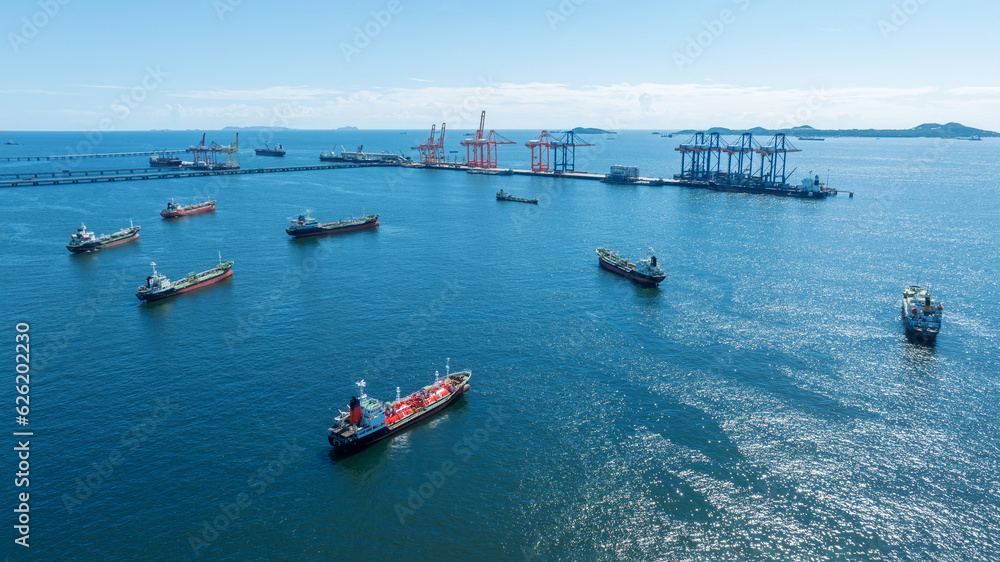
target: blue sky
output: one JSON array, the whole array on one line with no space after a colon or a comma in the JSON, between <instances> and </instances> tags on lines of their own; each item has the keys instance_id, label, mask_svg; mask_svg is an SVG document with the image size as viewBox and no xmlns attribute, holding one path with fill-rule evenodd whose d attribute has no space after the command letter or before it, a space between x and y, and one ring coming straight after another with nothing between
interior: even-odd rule
<instances>
[{"instance_id":1,"label":"blue sky","mask_svg":"<svg viewBox=\"0 0 1000 562\"><path fill-rule=\"evenodd\" d=\"M813 125L822 128L908 128L924 122L955 122L1000 131L1000 42L995 40L1000 3L983 1L887 0L812 2L785 0L716 0L700 2L622 2L579 0L481 2L392 0L371 2L264 2L260 0L206 0L153 3L113 1L39 0L4 2L0 130L81 130L212 129L227 126L271 125L317 129L341 127L421 129L446 120L451 128L475 128L481 108L487 110L487 128L530 129L596 126L614 129L639 129Z\"/></svg>"}]
</instances>

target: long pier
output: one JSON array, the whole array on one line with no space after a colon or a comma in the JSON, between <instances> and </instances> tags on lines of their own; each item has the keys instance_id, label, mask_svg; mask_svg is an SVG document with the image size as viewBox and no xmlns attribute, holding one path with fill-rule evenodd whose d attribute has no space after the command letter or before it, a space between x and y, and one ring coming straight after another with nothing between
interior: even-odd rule
<instances>
[{"instance_id":1,"label":"long pier","mask_svg":"<svg viewBox=\"0 0 1000 562\"><path fill-rule=\"evenodd\" d=\"M99 170L44 172L27 172L0 174L0 187L80 184L211 176L341 169L367 167L399 167L459 171L479 175L500 176L511 175L602 181L618 185L639 186L668 186L710 188L710 182L648 177L638 177L629 181L608 181L608 175L589 172L569 171L565 172L539 171L516 169L490 169L472 168L462 164L442 164L436 165L414 164L401 164L389 162L369 162L365 163L346 163L258 168L244 168L213 170L194 170L179 168L157 168L141 167ZM842 192L834 189L826 189L830 196ZM847 191L848 195L853 198L853 192Z\"/></svg>"},{"instance_id":2,"label":"long pier","mask_svg":"<svg viewBox=\"0 0 1000 562\"><path fill-rule=\"evenodd\" d=\"M83 159L106 158L126 157L135 156L150 155L163 152L183 152L187 149L169 149L167 150L144 151L113 153L78 154L68 155L32 156L10 156L0 157L0 161L5 161L9 162L16 161L33 161L56 160Z\"/></svg>"},{"instance_id":3,"label":"long pier","mask_svg":"<svg viewBox=\"0 0 1000 562\"><path fill-rule=\"evenodd\" d=\"M243 168L216 170L194 170L151 168L142 169L98 170L89 171L12 174L6 175L27 176L18 178L0 177L0 188L9 187L98 183L213 176L304 171L386 166L385 164L367 163L365 164L353 164L290 166L259 168Z\"/></svg>"}]
</instances>

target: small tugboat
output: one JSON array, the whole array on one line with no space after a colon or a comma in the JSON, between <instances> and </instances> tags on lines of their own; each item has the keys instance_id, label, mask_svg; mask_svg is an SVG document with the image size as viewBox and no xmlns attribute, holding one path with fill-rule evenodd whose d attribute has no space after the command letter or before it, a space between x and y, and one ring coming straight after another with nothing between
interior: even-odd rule
<instances>
[{"instance_id":1,"label":"small tugboat","mask_svg":"<svg viewBox=\"0 0 1000 562\"><path fill-rule=\"evenodd\" d=\"M171 199L166 208L161 211L160 215L165 218L171 218L206 213L215 211L216 200L197 203L183 207L177 204Z\"/></svg>"},{"instance_id":2,"label":"small tugboat","mask_svg":"<svg viewBox=\"0 0 1000 562\"><path fill-rule=\"evenodd\" d=\"M348 413L342 411L329 429L328 441L338 456L345 456L358 452L419 422L433 416L451 404L470 390L469 380L472 375L470 369L452 373L447 371L443 379L435 372L435 382L406 397L400 397L398 387L395 401L384 403L365 394L365 380L357 382L360 397L351 397Z\"/></svg>"},{"instance_id":3,"label":"small tugboat","mask_svg":"<svg viewBox=\"0 0 1000 562\"><path fill-rule=\"evenodd\" d=\"M507 201L520 202L534 204L538 205L538 199L530 199L511 196L509 193L502 189L498 193L497 191L496 198L499 201Z\"/></svg>"},{"instance_id":4,"label":"small tugboat","mask_svg":"<svg viewBox=\"0 0 1000 562\"><path fill-rule=\"evenodd\" d=\"M71 241L66 247L70 252L79 253L95 251L108 247L124 243L138 238L140 227L132 224L130 220L130 227L121 230L111 234L103 234L99 236L95 236L93 232L89 232L83 224L78 229L76 234L71 235Z\"/></svg>"},{"instance_id":5,"label":"small tugboat","mask_svg":"<svg viewBox=\"0 0 1000 562\"><path fill-rule=\"evenodd\" d=\"M902 313L904 324L908 332L915 338L921 341L934 342L941 328L943 309L943 305L931 297L927 288L916 285L911 285L903 290Z\"/></svg>"},{"instance_id":6,"label":"small tugboat","mask_svg":"<svg viewBox=\"0 0 1000 562\"><path fill-rule=\"evenodd\" d=\"M233 261L222 262L220 251L218 265L208 270L198 273L191 273L187 276L175 282L171 282L167 277L157 272L155 268L155 262L151 262L153 269L153 274L147 277L145 285L140 285L137 290L136 295L139 300L146 302L159 300L194 290L223 280L232 276Z\"/></svg>"},{"instance_id":7,"label":"small tugboat","mask_svg":"<svg viewBox=\"0 0 1000 562\"><path fill-rule=\"evenodd\" d=\"M308 211L304 214L300 214L297 220L292 220L290 227L286 228L286 233L295 237L303 237L346 232L351 231L378 227L379 214L369 215L359 218L352 218L331 223L318 223L317 219L310 217Z\"/></svg>"},{"instance_id":8,"label":"small tugboat","mask_svg":"<svg viewBox=\"0 0 1000 562\"><path fill-rule=\"evenodd\" d=\"M603 248L598 248L599 262L601 267L612 272L630 279L638 284L645 286L656 286L665 279L665 272L659 267L657 259L650 248L648 257L640 260L636 263L632 263L629 259L621 258L613 251Z\"/></svg>"},{"instance_id":9,"label":"small tugboat","mask_svg":"<svg viewBox=\"0 0 1000 562\"><path fill-rule=\"evenodd\" d=\"M267 146L265 142L265 148L255 148L256 155L260 155L281 157L285 156L286 152L280 144L275 148L273 149Z\"/></svg>"}]
</instances>

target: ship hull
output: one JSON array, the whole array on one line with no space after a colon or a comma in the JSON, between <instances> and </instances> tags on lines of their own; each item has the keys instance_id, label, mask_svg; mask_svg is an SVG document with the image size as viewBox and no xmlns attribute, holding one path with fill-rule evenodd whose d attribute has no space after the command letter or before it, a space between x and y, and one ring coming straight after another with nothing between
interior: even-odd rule
<instances>
[{"instance_id":1,"label":"ship hull","mask_svg":"<svg viewBox=\"0 0 1000 562\"><path fill-rule=\"evenodd\" d=\"M284 151L279 152L277 151L267 150L255 149L256 155L273 156L278 157L282 157L286 155Z\"/></svg>"},{"instance_id":2,"label":"ship hull","mask_svg":"<svg viewBox=\"0 0 1000 562\"><path fill-rule=\"evenodd\" d=\"M904 303L901 310L903 323L907 333L910 337L917 341L925 343L934 343L939 332L922 330L913 326L907 316L908 308L908 303Z\"/></svg>"},{"instance_id":3,"label":"ship hull","mask_svg":"<svg viewBox=\"0 0 1000 562\"><path fill-rule=\"evenodd\" d=\"M412 419L396 425L391 428L386 427L349 443L343 443L337 440L332 434L328 436L328 441L334 449L334 453L339 456L348 456L359 452L375 444L380 441L393 436L413 426L434 416L455 402L466 393L467 384L458 388L444 400Z\"/></svg>"},{"instance_id":4,"label":"ship hull","mask_svg":"<svg viewBox=\"0 0 1000 562\"><path fill-rule=\"evenodd\" d=\"M788 190L782 189L774 189L755 187L734 185L718 184L710 184L709 189L715 191L738 193L763 194L802 198L825 198L829 194L821 191L807 191L795 189Z\"/></svg>"},{"instance_id":5,"label":"ship hull","mask_svg":"<svg viewBox=\"0 0 1000 562\"><path fill-rule=\"evenodd\" d=\"M228 269L223 273L215 277L203 281L193 285L190 285L181 289L173 290L173 289L157 293L143 294L137 294L137 298L145 302L151 302L161 300L195 290L221 281L232 276L232 269Z\"/></svg>"},{"instance_id":6,"label":"ship hull","mask_svg":"<svg viewBox=\"0 0 1000 562\"><path fill-rule=\"evenodd\" d=\"M601 267L616 274L627 278L640 285L651 287L655 287L666 278L664 277L652 277L639 273L623 269L612 263L606 261L599 256L599 262Z\"/></svg>"},{"instance_id":7,"label":"ship hull","mask_svg":"<svg viewBox=\"0 0 1000 562\"><path fill-rule=\"evenodd\" d=\"M161 211L160 215L164 218L173 218L201 214L215 211L215 204L191 210L186 210L182 209L177 211L169 212L165 211Z\"/></svg>"},{"instance_id":8,"label":"ship hull","mask_svg":"<svg viewBox=\"0 0 1000 562\"><path fill-rule=\"evenodd\" d=\"M497 197L497 201L503 201L518 202L532 204L538 204L538 199L530 199L514 197Z\"/></svg>"},{"instance_id":9,"label":"ship hull","mask_svg":"<svg viewBox=\"0 0 1000 562\"><path fill-rule=\"evenodd\" d=\"M379 221L373 221L373 222L344 227L328 228L324 228L320 227L307 229L294 229L286 228L286 233L296 238L316 236L341 233L379 227Z\"/></svg>"},{"instance_id":10,"label":"ship hull","mask_svg":"<svg viewBox=\"0 0 1000 562\"><path fill-rule=\"evenodd\" d=\"M114 241L98 244L66 245L67 249L71 252L76 253L84 253L96 251L106 248L122 244L138 239L139 235L137 230L136 232L130 235Z\"/></svg>"}]
</instances>

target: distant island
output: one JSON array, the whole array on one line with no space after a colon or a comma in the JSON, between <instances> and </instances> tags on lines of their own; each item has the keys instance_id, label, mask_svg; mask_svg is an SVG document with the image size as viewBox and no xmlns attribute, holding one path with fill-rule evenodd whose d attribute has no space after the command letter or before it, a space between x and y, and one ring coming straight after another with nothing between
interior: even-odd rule
<instances>
[{"instance_id":1,"label":"distant island","mask_svg":"<svg viewBox=\"0 0 1000 562\"><path fill-rule=\"evenodd\" d=\"M352 126L344 126L336 129L337 130L360 130L356 127Z\"/></svg>"},{"instance_id":2,"label":"distant island","mask_svg":"<svg viewBox=\"0 0 1000 562\"><path fill-rule=\"evenodd\" d=\"M293 129L287 127L283 127L259 126L250 126L242 127L232 126L228 126L221 129L223 131L245 131L268 130L274 130L289 131Z\"/></svg>"},{"instance_id":3,"label":"distant island","mask_svg":"<svg viewBox=\"0 0 1000 562\"><path fill-rule=\"evenodd\" d=\"M748 132L760 136L770 136L780 132L790 136L827 137L870 137L891 138L895 137L906 138L928 137L933 138L955 138L976 136L983 137L999 137L1000 133L992 131L969 127L953 122L942 125L935 123L927 123L908 129L838 129L830 130L816 129L810 126L802 126L785 129L767 129L760 127L756 127L749 129L732 129L721 127L714 127L705 131L687 130L679 131L673 134L693 134L698 132L717 133L728 136L737 135Z\"/></svg>"},{"instance_id":4,"label":"distant island","mask_svg":"<svg viewBox=\"0 0 1000 562\"><path fill-rule=\"evenodd\" d=\"M615 132L609 131L598 128L577 127L570 130L575 134L618 134Z\"/></svg>"}]
</instances>

